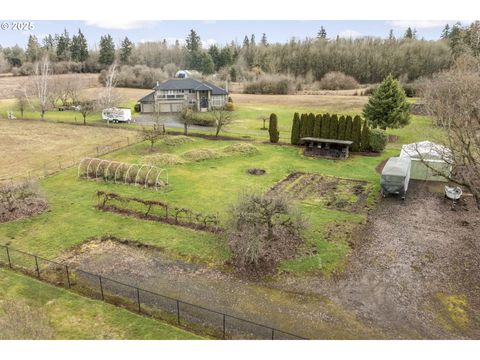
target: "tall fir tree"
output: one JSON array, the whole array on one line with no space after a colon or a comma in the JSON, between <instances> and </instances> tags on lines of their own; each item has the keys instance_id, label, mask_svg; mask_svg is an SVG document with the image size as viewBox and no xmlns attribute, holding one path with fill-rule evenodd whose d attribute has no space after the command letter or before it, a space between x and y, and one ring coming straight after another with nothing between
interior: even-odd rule
<instances>
[{"instance_id":1,"label":"tall fir tree","mask_svg":"<svg viewBox=\"0 0 480 360\"><path fill-rule=\"evenodd\" d=\"M383 81L380 85L369 98L368 103L364 106L363 113L365 118L374 129L378 127L384 130L388 128L396 128L403 127L409 123L410 117L409 105L406 100L405 92L398 81L390 73Z\"/></svg>"},{"instance_id":2,"label":"tall fir tree","mask_svg":"<svg viewBox=\"0 0 480 360\"><path fill-rule=\"evenodd\" d=\"M101 37L99 47L100 45L99 54L99 63L103 65L111 65L115 60L115 47L112 36L108 34L106 35Z\"/></svg>"},{"instance_id":3,"label":"tall fir tree","mask_svg":"<svg viewBox=\"0 0 480 360\"><path fill-rule=\"evenodd\" d=\"M337 139L338 137L338 118L337 114L333 114L330 120L330 129L329 133L330 139Z\"/></svg>"},{"instance_id":4,"label":"tall fir tree","mask_svg":"<svg viewBox=\"0 0 480 360\"><path fill-rule=\"evenodd\" d=\"M56 36L56 51L57 59L61 61L66 61L70 60L70 48L71 42L68 31L65 28L62 34Z\"/></svg>"},{"instance_id":5,"label":"tall fir tree","mask_svg":"<svg viewBox=\"0 0 480 360\"><path fill-rule=\"evenodd\" d=\"M200 37L196 32L195 30L191 29L189 34L187 38L186 39L186 47L189 52L193 52L200 51L201 49L201 41Z\"/></svg>"},{"instance_id":6,"label":"tall fir tree","mask_svg":"<svg viewBox=\"0 0 480 360\"><path fill-rule=\"evenodd\" d=\"M34 35L29 35L26 52L25 53L26 61L33 62L37 62L40 58L40 45L36 36Z\"/></svg>"},{"instance_id":7,"label":"tall fir tree","mask_svg":"<svg viewBox=\"0 0 480 360\"><path fill-rule=\"evenodd\" d=\"M354 153L360 151L361 142L362 122L360 116L356 115L353 120L352 129L352 139L353 143L351 149Z\"/></svg>"},{"instance_id":8,"label":"tall fir tree","mask_svg":"<svg viewBox=\"0 0 480 360\"><path fill-rule=\"evenodd\" d=\"M315 123L314 128L313 137L320 138L321 134L322 119L322 115L321 114L317 114L315 118Z\"/></svg>"},{"instance_id":9,"label":"tall fir tree","mask_svg":"<svg viewBox=\"0 0 480 360\"><path fill-rule=\"evenodd\" d=\"M363 124L361 135L361 141L360 150L365 152L370 150L369 137L370 139L370 132L367 121L365 120Z\"/></svg>"},{"instance_id":10,"label":"tall fir tree","mask_svg":"<svg viewBox=\"0 0 480 360\"><path fill-rule=\"evenodd\" d=\"M353 141L352 131L353 125L353 121L352 116L348 115L346 118L345 131L345 140Z\"/></svg>"},{"instance_id":11,"label":"tall fir tree","mask_svg":"<svg viewBox=\"0 0 480 360\"><path fill-rule=\"evenodd\" d=\"M134 44L130 41L128 37L126 37L122 40L121 44L120 51L119 57L120 55L120 60L122 64L128 64L132 53L134 48Z\"/></svg>"},{"instance_id":12,"label":"tall fir tree","mask_svg":"<svg viewBox=\"0 0 480 360\"><path fill-rule=\"evenodd\" d=\"M263 33L262 36L261 41L261 45L264 46L268 46L268 42L267 38L266 33Z\"/></svg>"},{"instance_id":13,"label":"tall fir tree","mask_svg":"<svg viewBox=\"0 0 480 360\"><path fill-rule=\"evenodd\" d=\"M269 131L270 142L273 143L278 143L279 141L278 121L277 116L277 115L273 113L270 115L269 122L269 127L268 131Z\"/></svg>"},{"instance_id":14,"label":"tall fir tree","mask_svg":"<svg viewBox=\"0 0 480 360\"><path fill-rule=\"evenodd\" d=\"M341 115L338 121L338 132L337 139L341 140L345 140L346 121L346 119L344 115Z\"/></svg>"},{"instance_id":15,"label":"tall fir tree","mask_svg":"<svg viewBox=\"0 0 480 360\"><path fill-rule=\"evenodd\" d=\"M86 39L80 29L79 28L77 35L72 36L72 39L70 47L71 57L73 61L81 62L85 62L88 58L89 55L88 50L88 44Z\"/></svg>"},{"instance_id":16,"label":"tall fir tree","mask_svg":"<svg viewBox=\"0 0 480 360\"><path fill-rule=\"evenodd\" d=\"M295 112L294 115L292 124L291 139L291 144L294 145L299 145L300 141L300 117L298 112Z\"/></svg>"},{"instance_id":17,"label":"tall fir tree","mask_svg":"<svg viewBox=\"0 0 480 360\"><path fill-rule=\"evenodd\" d=\"M322 26L321 25L320 29L317 34L317 38L320 39L326 40L327 38L327 33L324 27Z\"/></svg>"}]
</instances>

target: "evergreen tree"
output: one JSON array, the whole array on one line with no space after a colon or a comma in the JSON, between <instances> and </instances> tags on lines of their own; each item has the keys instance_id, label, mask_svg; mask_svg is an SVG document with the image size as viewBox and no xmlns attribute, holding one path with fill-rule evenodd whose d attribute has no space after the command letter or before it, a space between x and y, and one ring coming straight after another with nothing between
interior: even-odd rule
<instances>
[{"instance_id":1,"label":"evergreen tree","mask_svg":"<svg viewBox=\"0 0 480 360\"><path fill-rule=\"evenodd\" d=\"M57 35L56 44L56 51L57 59L61 61L66 61L70 60L70 39L68 31L65 28L63 33L59 35Z\"/></svg>"},{"instance_id":2,"label":"evergreen tree","mask_svg":"<svg viewBox=\"0 0 480 360\"><path fill-rule=\"evenodd\" d=\"M329 134L330 128L329 129L330 123L330 114L326 113L322 116L321 133L321 138L329 138Z\"/></svg>"},{"instance_id":3,"label":"evergreen tree","mask_svg":"<svg viewBox=\"0 0 480 360\"><path fill-rule=\"evenodd\" d=\"M25 53L26 61L33 62L39 60L40 56L40 45L36 36L32 35L29 35L27 46L27 49Z\"/></svg>"},{"instance_id":4,"label":"evergreen tree","mask_svg":"<svg viewBox=\"0 0 480 360\"><path fill-rule=\"evenodd\" d=\"M370 138L370 132L367 121L365 120L363 124L363 126L361 134L361 143L360 147L361 151L368 151L370 148L369 140Z\"/></svg>"},{"instance_id":5,"label":"evergreen tree","mask_svg":"<svg viewBox=\"0 0 480 360\"><path fill-rule=\"evenodd\" d=\"M390 29L389 34L388 40L389 39L391 41L395 40L395 38L394 34L393 29Z\"/></svg>"},{"instance_id":6,"label":"evergreen tree","mask_svg":"<svg viewBox=\"0 0 480 360\"><path fill-rule=\"evenodd\" d=\"M446 24L442 31L441 35L441 39L446 40L449 38L450 34L450 28L449 24Z\"/></svg>"},{"instance_id":7,"label":"evergreen tree","mask_svg":"<svg viewBox=\"0 0 480 360\"><path fill-rule=\"evenodd\" d=\"M307 127L308 115L304 113L303 113L300 118L300 138L303 138L308 136L307 133Z\"/></svg>"},{"instance_id":8,"label":"evergreen tree","mask_svg":"<svg viewBox=\"0 0 480 360\"><path fill-rule=\"evenodd\" d=\"M235 68L236 67L232 67L230 70L230 79L232 82L236 82L237 80L237 72Z\"/></svg>"},{"instance_id":9,"label":"evergreen tree","mask_svg":"<svg viewBox=\"0 0 480 360\"><path fill-rule=\"evenodd\" d=\"M263 33L262 36L261 41L261 45L263 46L267 46L268 44L268 42L267 38L266 33Z\"/></svg>"},{"instance_id":10,"label":"evergreen tree","mask_svg":"<svg viewBox=\"0 0 480 360\"><path fill-rule=\"evenodd\" d=\"M294 145L299 145L300 141L300 118L298 112L295 112L294 114L292 126L291 137L291 144Z\"/></svg>"},{"instance_id":11,"label":"evergreen tree","mask_svg":"<svg viewBox=\"0 0 480 360\"><path fill-rule=\"evenodd\" d=\"M320 29L317 34L317 38L320 39L327 39L327 33L323 26L321 26Z\"/></svg>"},{"instance_id":12,"label":"evergreen tree","mask_svg":"<svg viewBox=\"0 0 480 360\"><path fill-rule=\"evenodd\" d=\"M218 70L220 67L220 52L218 48L215 44L214 44L209 47L208 52L212 59L215 65L215 69Z\"/></svg>"},{"instance_id":13,"label":"evergreen tree","mask_svg":"<svg viewBox=\"0 0 480 360\"><path fill-rule=\"evenodd\" d=\"M352 131L353 125L353 120L351 116L349 114L346 118L345 131L345 140L348 140L353 141Z\"/></svg>"},{"instance_id":14,"label":"evergreen tree","mask_svg":"<svg viewBox=\"0 0 480 360\"><path fill-rule=\"evenodd\" d=\"M362 125L362 121L360 117L361 116L356 115L353 120L352 129L352 139L353 143L351 147L352 151L355 152L360 151L361 140L361 136L362 128L361 130Z\"/></svg>"},{"instance_id":15,"label":"evergreen tree","mask_svg":"<svg viewBox=\"0 0 480 360\"><path fill-rule=\"evenodd\" d=\"M341 140L345 140L346 121L346 120L345 116L341 115L338 121L338 134L337 139Z\"/></svg>"},{"instance_id":16,"label":"evergreen tree","mask_svg":"<svg viewBox=\"0 0 480 360\"><path fill-rule=\"evenodd\" d=\"M110 65L114 62L115 58L115 46L113 40L113 38L108 34L106 35L101 37L99 47L100 45L99 54L99 63L103 65Z\"/></svg>"},{"instance_id":17,"label":"evergreen tree","mask_svg":"<svg viewBox=\"0 0 480 360\"><path fill-rule=\"evenodd\" d=\"M408 27L405 32L404 37L406 39L416 39L416 29L411 30L413 29L410 27Z\"/></svg>"},{"instance_id":18,"label":"evergreen tree","mask_svg":"<svg viewBox=\"0 0 480 360\"><path fill-rule=\"evenodd\" d=\"M247 35L245 35L243 42L243 46L244 48L249 47L250 43L249 39Z\"/></svg>"},{"instance_id":19,"label":"evergreen tree","mask_svg":"<svg viewBox=\"0 0 480 360\"><path fill-rule=\"evenodd\" d=\"M278 122L278 120L276 114L272 113L270 116L269 123L269 129L268 129L271 143L278 143L279 139Z\"/></svg>"},{"instance_id":20,"label":"evergreen tree","mask_svg":"<svg viewBox=\"0 0 480 360\"><path fill-rule=\"evenodd\" d=\"M87 60L89 55L88 52L88 45L85 37L79 28L78 33L78 34L73 36L72 39L70 47L71 57L73 61L82 62L86 61Z\"/></svg>"},{"instance_id":21,"label":"evergreen tree","mask_svg":"<svg viewBox=\"0 0 480 360\"><path fill-rule=\"evenodd\" d=\"M374 129L378 127L384 130L387 128L397 128L402 127L408 124L410 118L409 105L406 100L406 95L398 80L394 79L392 75L388 75L380 85L369 98L368 102L363 109L363 114L365 118Z\"/></svg>"},{"instance_id":22,"label":"evergreen tree","mask_svg":"<svg viewBox=\"0 0 480 360\"><path fill-rule=\"evenodd\" d=\"M338 116L335 114L331 116L330 123L330 129L329 133L330 139L337 139L338 137Z\"/></svg>"},{"instance_id":23,"label":"evergreen tree","mask_svg":"<svg viewBox=\"0 0 480 360\"><path fill-rule=\"evenodd\" d=\"M253 34L251 34L250 43L251 46L254 47L255 47L256 43L255 39L255 35Z\"/></svg>"},{"instance_id":24,"label":"evergreen tree","mask_svg":"<svg viewBox=\"0 0 480 360\"><path fill-rule=\"evenodd\" d=\"M196 32L196 31L192 29L191 28L190 33L186 39L186 47L189 52L195 52L201 50L201 41L200 37Z\"/></svg>"},{"instance_id":25,"label":"evergreen tree","mask_svg":"<svg viewBox=\"0 0 480 360\"><path fill-rule=\"evenodd\" d=\"M126 64L128 63L134 47L134 44L127 38L129 37L125 37L122 42L121 44L120 53L120 60L122 64Z\"/></svg>"},{"instance_id":26,"label":"evergreen tree","mask_svg":"<svg viewBox=\"0 0 480 360\"><path fill-rule=\"evenodd\" d=\"M315 124L315 116L313 113L309 113L308 118L307 136L309 137L313 137Z\"/></svg>"},{"instance_id":27,"label":"evergreen tree","mask_svg":"<svg viewBox=\"0 0 480 360\"><path fill-rule=\"evenodd\" d=\"M322 116L321 114L317 114L317 115L315 118L315 123L314 128L313 137L319 138L321 135Z\"/></svg>"}]
</instances>

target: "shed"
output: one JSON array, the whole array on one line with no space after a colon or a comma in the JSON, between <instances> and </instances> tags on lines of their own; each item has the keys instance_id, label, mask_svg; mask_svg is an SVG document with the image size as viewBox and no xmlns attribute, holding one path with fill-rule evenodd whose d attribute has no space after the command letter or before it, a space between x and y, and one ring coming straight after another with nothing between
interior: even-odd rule
<instances>
[{"instance_id":1,"label":"shed","mask_svg":"<svg viewBox=\"0 0 480 360\"><path fill-rule=\"evenodd\" d=\"M380 183L381 187L381 192L383 196L391 194L399 194L404 200L408 186L410 178L411 166L411 161L409 157L391 157L387 162L384 167L382 171Z\"/></svg>"},{"instance_id":2,"label":"shed","mask_svg":"<svg viewBox=\"0 0 480 360\"><path fill-rule=\"evenodd\" d=\"M305 144L305 150L304 154L310 156L318 156L336 159L344 159L348 158L349 154L349 148L353 143L352 141L346 140L329 139L323 138L305 137L300 139L300 144Z\"/></svg>"},{"instance_id":3,"label":"shed","mask_svg":"<svg viewBox=\"0 0 480 360\"><path fill-rule=\"evenodd\" d=\"M415 143L403 145L401 150L400 157L405 157L410 158L412 163L411 168L411 179L434 181L448 181L445 177L438 175L432 168L449 175L451 171L451 166L448 162L448 160L451 156L451 151L447 147L428 141L423 141Z\"/></svg>"}]
</instances>

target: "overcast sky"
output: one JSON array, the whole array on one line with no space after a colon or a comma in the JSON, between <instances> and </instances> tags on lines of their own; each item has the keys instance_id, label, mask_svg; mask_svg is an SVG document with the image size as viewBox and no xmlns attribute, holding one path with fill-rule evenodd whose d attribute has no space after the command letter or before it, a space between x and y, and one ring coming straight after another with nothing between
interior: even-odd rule
<instances>
[{"instance_id":1,"label":"overcast sky","mask_svg":"<svg viewBox=\"0 0 480 360\"><path fill-rule=\"evenodd\" d=\"M190 29L195 29L206 46L213 43L222 44L235 40L241 43L245 35L255 34L258 41L261 37L262 33L266 33L269 42L284 42L293 37L299 38L314 37L322 24L327 31L328 37L334 38L338 35L342 37L355 37L364 36L387 37L390 29L393 29L396 36L402 36L406 28L410 26L417 29L418 37L428 39L438 39L442 29L446 23L454 24L457 20L433 21L405 20L382 21L374 20L336 21L329 20L307 21L281 20L257 21L124 21L120 20L94 21L33 21L35 27L33 31L17 31L8 29L0 32L0 45L4 47L18 44L25 47L29 33L35 34L40 40L47 34L61 33L65 27L70 34L77 33L79 27L87 38L90 47L99 42L100 35L110 33L118 44L126 35L135 42L152 41L166 39L173 42L177 39L183 41L187 35Z\"/></svg>"}]
</instances>

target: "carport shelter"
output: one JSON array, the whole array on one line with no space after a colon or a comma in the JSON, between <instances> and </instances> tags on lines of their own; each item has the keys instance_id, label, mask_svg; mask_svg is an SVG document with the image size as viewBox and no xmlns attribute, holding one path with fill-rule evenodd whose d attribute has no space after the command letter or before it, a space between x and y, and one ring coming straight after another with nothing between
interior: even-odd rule
<instances>
[{"instance_id":1,"label":"carport shelter","mask_svg":"<svg viewBox=\"0 0 480 360\"><path fill-rule=\"evenodd\" d=\"M439 175L435 170L437 170L442 173L449 175L451 171L451 166L448 161L451 157L451 151L447 147L428 141L424 141L415 143L403 145L401 150L400 157L407 157L412 160L410 177L411 179L433 181L448 181L445 177Z\"/></svg>"}]
</instances>

